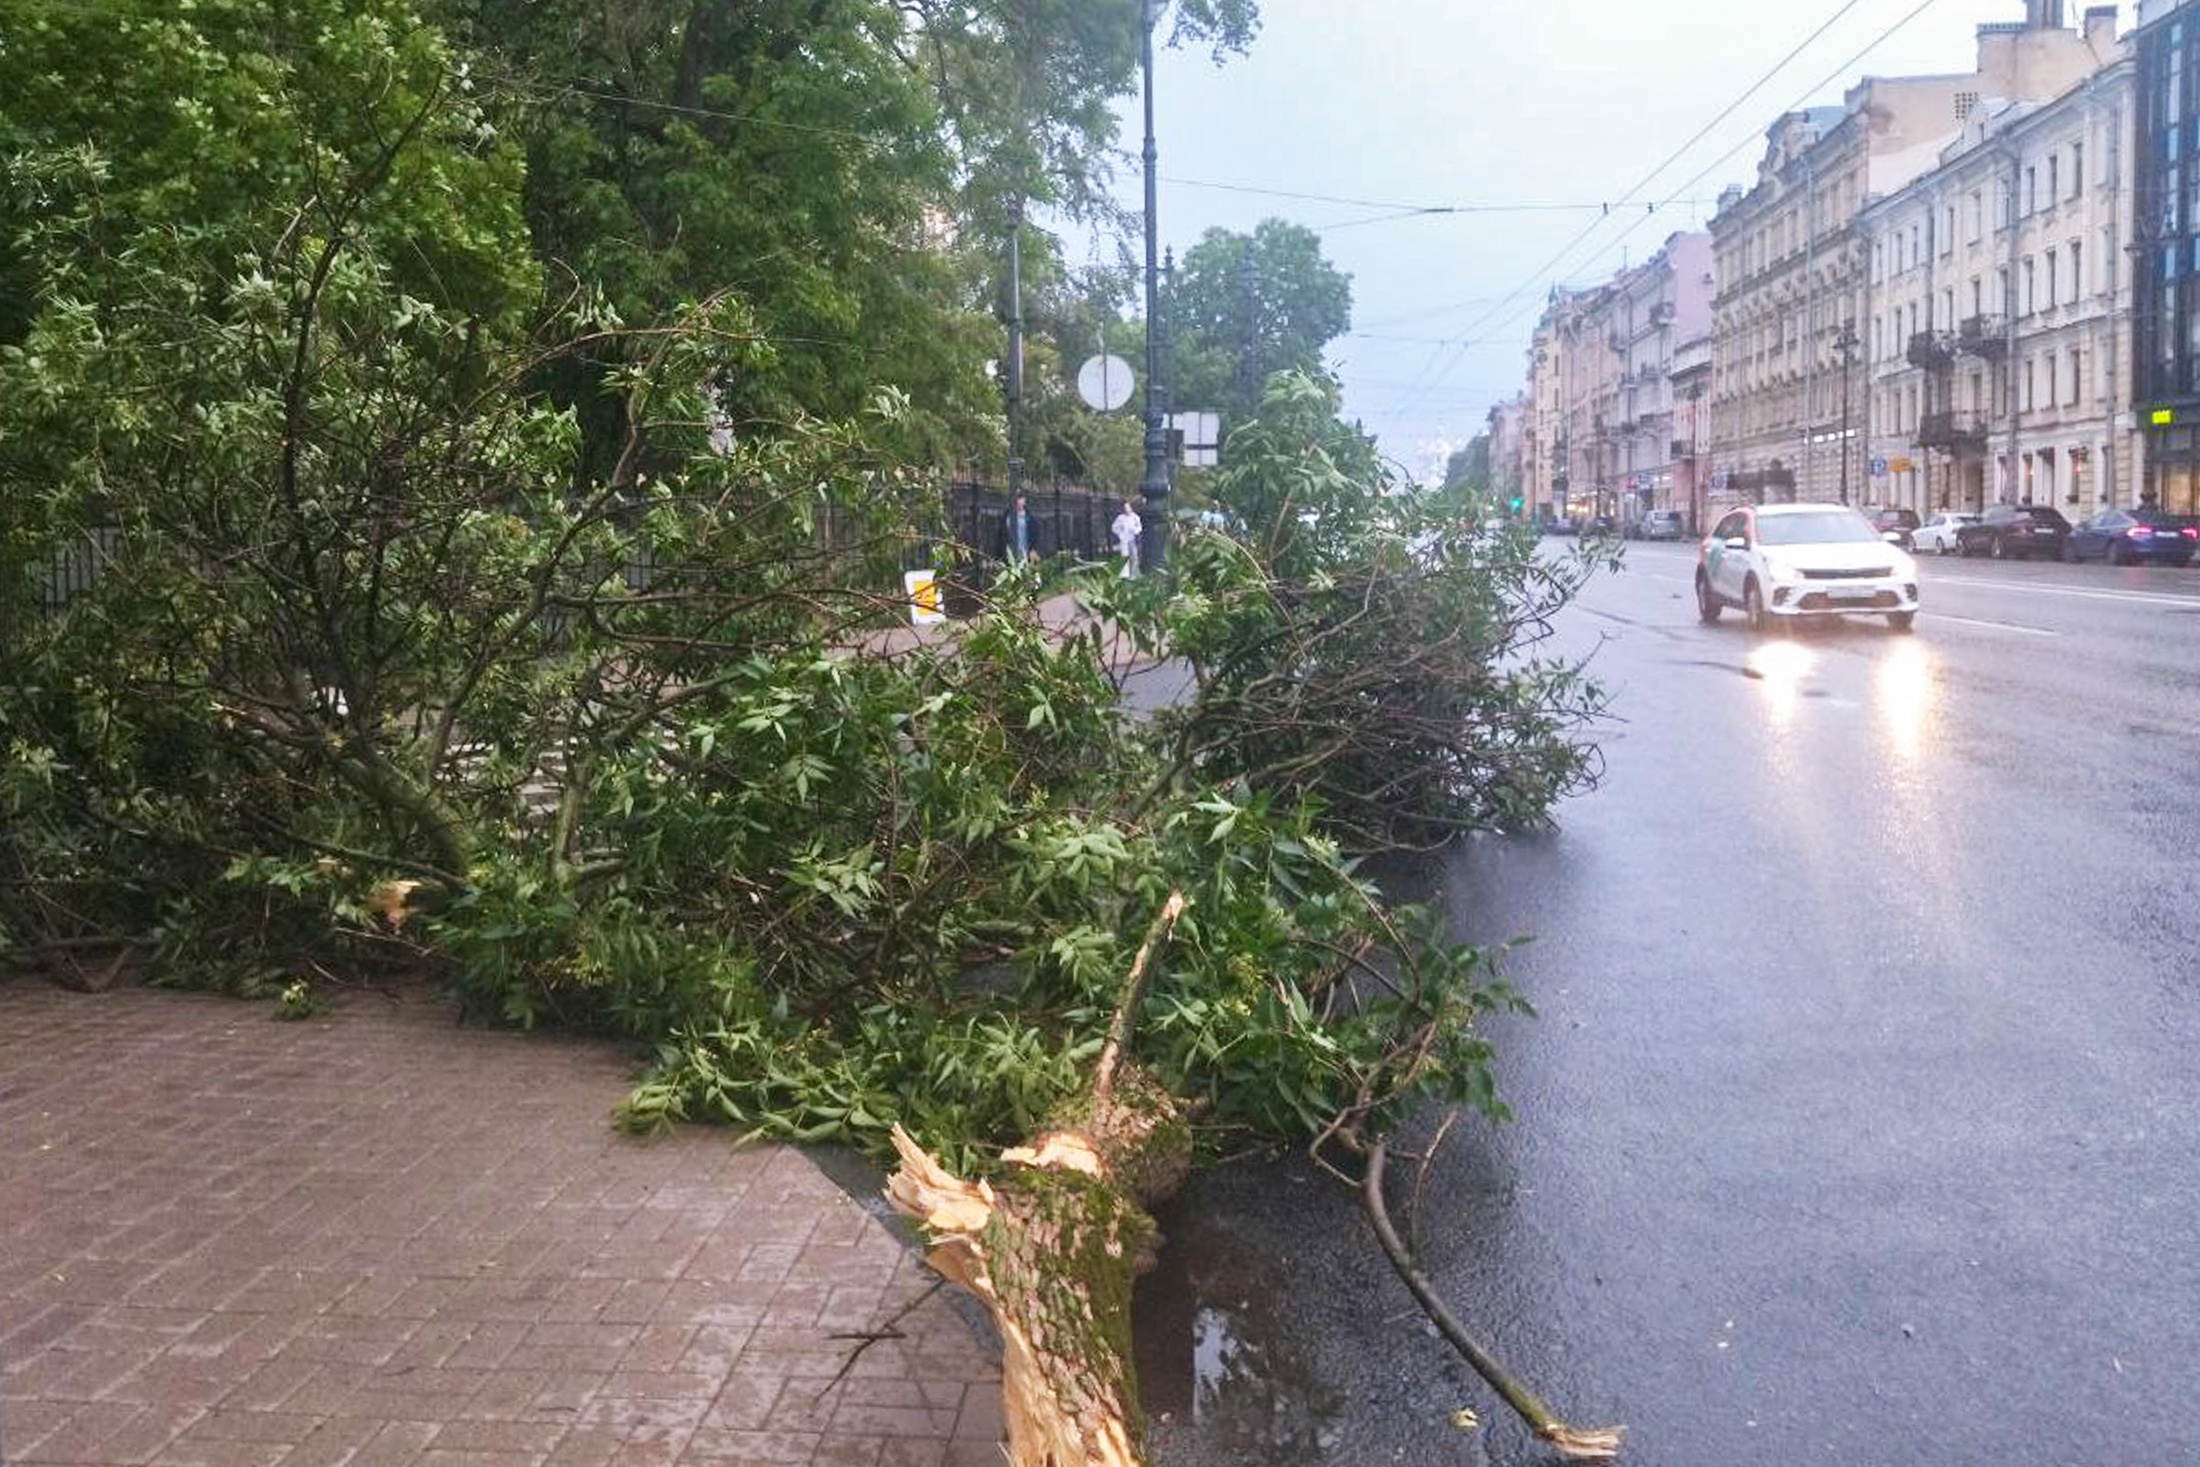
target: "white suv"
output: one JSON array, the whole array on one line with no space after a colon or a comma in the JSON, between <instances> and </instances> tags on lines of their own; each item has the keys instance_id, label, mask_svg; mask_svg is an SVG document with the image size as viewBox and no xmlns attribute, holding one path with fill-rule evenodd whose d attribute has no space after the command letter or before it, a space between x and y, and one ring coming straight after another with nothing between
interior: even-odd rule
<instances>
[{"instance_id":1,"label":"white suv","mask_svg":"<svg viewBox=\"0 0 2200 1467\"><path fill-rule=\"evenodd\" d=\"M1795 619L1857 613L1883 613L1897 632L1911 629L1919 603L1918 575L1913 558L1853 508L1828 502L1753 506L1724 515L1701 546L1695 584L1699 615L1704 622L1714 622L1728 605L1741 607L1753 628L1764 630Z\"/></svg>"}]
</instances>

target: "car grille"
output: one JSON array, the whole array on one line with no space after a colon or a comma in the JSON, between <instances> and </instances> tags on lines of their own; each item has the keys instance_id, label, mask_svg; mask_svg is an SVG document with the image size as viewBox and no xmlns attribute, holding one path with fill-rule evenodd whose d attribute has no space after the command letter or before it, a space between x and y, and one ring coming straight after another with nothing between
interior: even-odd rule
<instances>
[{"instance_id":1,"label":"car grille","mask_svg":"<svg viewBox=\"0 0 2200 1467\"><path fill-rule=\"evenodd\" d=\"M1893 566L1838 569L1803 569L1802 574L1806 580L1832 580L1875 579L1891 577L1895 574Z\"/></svg>"},{"instance_id":2,"label":"car grille","mask_svg":"<svg viewBox=\"0 0 2200 1467\"><path fill-rule=\"evenodd\" d=\"M1897 608L1900 604L1899 597L1891 590L1879 590L1868 599L1849 597L1837 599L1823 592L1814 591L1804 593L1796 603L1798 609L1806 612L1825 611L1852 611Z\"/></svg>"}]
</instances>

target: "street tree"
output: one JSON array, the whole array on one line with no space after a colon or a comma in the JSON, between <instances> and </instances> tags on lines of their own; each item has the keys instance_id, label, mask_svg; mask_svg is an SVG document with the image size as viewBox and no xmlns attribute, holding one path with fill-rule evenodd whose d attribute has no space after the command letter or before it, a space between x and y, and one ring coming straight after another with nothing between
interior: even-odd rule
<instances>
[{"instance_id":1,"label":"street tree","mask_svg":"<svg viewBox=\"0 0 2200 1467\"><path fill-rule=\"evenodd\" d=\"M1184 255L1163 306L1174 361L1170 397L1179 410L1219 411L1230 429L1254 419L1271 375L1285 371L1324 375L1326 347L1350 327L1351 279L1323 258L1319 236L1305 226L1270 218L1248 235L1212 228Z\"/></svg>"},{"instance_id":2,"label":"street tree","mask_svg":"<svg viewBox=\"0 0 2200 1467\"><path fill-rule=\"evenodd\" d=\"M259 994L393 967L432 975L478 1017L615 1030L649 1042L658 1063L623 1111L635 1127L709 1118L767 1136L891 1148L898 1127L940 1162L1000 1179L1002 1268L1041 1389L1023 1442L1135 1443L1123 1285L1149 1233L1143 1208L1201 1155L1200 1134L1297 1142L1361 1189L1378 1224L1391 1128L1424 1102L1503 1113L1481 1016L1517 1005L1493 953L1451 941L1436 913L1392 906L1353 867L1354 851L1536 819L1593 773L1587 685L1534 654L1552 585L1457 554L1412 554L1428 510L1380 473L1319 382L1279 377L1238 448L1224 494L1246 533L1186 535L1176 586L1100 578L1065 631L1021 575L937 640L907 638L898 580L939 489L924 443L942 407L779 336L804 311L847 311L907 242L862 201L828 201L867 236L820 300L679 285L682 212L653 189L720 186L687 122L605 131L597 114L531 135L508 110L522 89L401 0L217 0L150 19L54 9L0 53L0 108L10 145L7 338L0 346L0 943L16 961L135 953L160 980ZM759 78L749 100L786 127L753 126L699 82L731 145L827 127L823 75ZM1117 653L1126 644L1184 659L1194 690L1167 719L1128 717ZM52 557L76 542L98 546L97 574L54 616L38 605ZM565 253L616 252L613 232L545 236L593 207L654 249L576 269ZM787 43L801 14L699 5L689 15ZM784 66L868 55L845 26ZM542 185L530 170L563 145L581 162ZM685 95L654 30L630 39ZM870 6L818 4L820 21L876 19ZM1561 1448L1600 1449L1543 1419Z\"/></svg>"}]
</instances>

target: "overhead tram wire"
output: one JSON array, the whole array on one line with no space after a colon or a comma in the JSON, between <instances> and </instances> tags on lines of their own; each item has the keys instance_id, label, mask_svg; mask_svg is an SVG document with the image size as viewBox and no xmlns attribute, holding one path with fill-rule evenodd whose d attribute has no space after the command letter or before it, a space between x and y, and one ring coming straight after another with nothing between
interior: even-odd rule
<instances>
[{"instance_id":1,"label":"overhead tram wire","mask_svg":"<svg viewBox=\"0 0 2200 1467\"><path fill-rule=\"evenodd\" d=\"M1895 22L1866 47L1842 63L1825 78L1799 96L1784 112L1800 110L1826 87L1839 80L1875 50L1921 16L1940 0L1921 0L1916 6ZM1751 137L1744 139L1704 167L1702 171L1680 186L1676 193L1685 193L1757 140ZM1616 242L1583 263L1584 267L1594 264L1608 256L1613 248L1618 247Z\"/></svg>"},{"instance_id":2,"label":"overhead tram wire","mask_svg":"<svg viewBox=\"0 0 2200 1467\"><path fill-rule=\"evenodd\" d=\"M1783 110L1783 114L1801 109L1828 86L1842 79L1850 70L1940 1L1921 0L1918 4L1884 30L1867 45L1844 61L1821 80L1805 90ZM1756 141L1753 137L1747 137L1710 162L1697 174L1679 186L1672 197L1679 198ZM1624 237L1608 244L1597 254L1582 262L1581 269L1596 264L1626 243ZM1438 373L1425 390L1431 392L1444 381L1444 373ZM1520 312L1516 312L1498 325L1499 330L1518 318ZM1462 345L1478 345L1493 338L1485 337ZM1410 398L1400 409L1413 405ZM1669 199L1654 206L1661 209Z\"/></svg>"},{"instance_id":3,"label":"overhead tram wire","mask_svg":"<svg viewBox=\"0 0 2200 1467\"><path fill-rule=\"evenodd\" d=\"M1609 210L1590 222L1542 265L1499 300L1499 304L1460 333L1463 338L1473 338L1498 315L1560 266L1569 255L1608 221L1612 212L1623 210L1640 201L1638 197L1651 182L1679 162L1702 139L1729 118L1863 1L1847 0L1700 129L1652 169ZM1647 213L1652 214L1663 204L1650 206ZM1423 375L1437 370L1434 361Z\"/></svg>"},{"instance_id":4,"label":"overhead tram wire","mask_svg":"<svg viewBox=\"0 0 2200 1467\"><path fill-rule=\"evenodd\" d=\"M1606 201L1566 202L1491 202L1456 204L1424 204L1377 200L1165 176L1162 181L1175 186L1196 188L1315 203L1393 211L1401 216L1422 215L1460 215L1577 212L1609 212L1614 206Z\"/></svg>"}]
</instances>

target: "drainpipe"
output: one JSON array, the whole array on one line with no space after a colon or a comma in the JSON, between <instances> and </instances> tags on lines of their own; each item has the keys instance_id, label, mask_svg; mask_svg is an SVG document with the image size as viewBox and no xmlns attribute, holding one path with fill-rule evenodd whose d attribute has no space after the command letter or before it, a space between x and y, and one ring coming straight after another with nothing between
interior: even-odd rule
<instances>
[{"instance_id":1,"label":"drainpipe","mask_svg":"<svg viewBox=\"0 0 2200 1467\"><path fill-rule=\"evenodd\" d=\"M2008 418L2006 441L2006 480L2004 488L2010 502L2015 502L2018 494L2018 401L2016 378L2017 354L2018 253L2020 160L2015 140L2004 137L2002 147L2010 169L2006 211L2009 238L2005 290L2005 332L2004 395Z\"/></svg>"},{"instance_id":2,"label":"drainpipe","mask_svg":"<svg viewBox=\"0 0 2200 1467\"><path fill-rule=\"evenodd\" d=\"M2104 506L2112 507L2117 503L2120 475L2118 471L2124 440L2119 436L2118 421L2130 408L2129 392L2118 390L2129 383L2129 374L2123 370L2121 324L2124 313L2118 300L2129 288L2130 272L2123 267L2121 158L2126 107L2124 97L2117 98L2110 114L2105 164L2110 182L2108 250L2101 266L2110 272L2111 288L2106 302L2109 318L2109 357L2108 432L2104 445L2101 481ZM2125 97L2136 97L2136 83L2125 91Z\"/></svg>"},{"instance_id":3,"label":"drainpipe","mask_svg":"<svg viewBox=\"0 0 2200 1467\"><path fill-rule=\"evenodd\" d=\"M1817 289L1815 280L1816 208L1815 142L1811 152L1805 154L1806 194L1803 212L1806 239L1804 316L1805 377L1802 410L1803 427L1802 460L1796 495L1798 499L1814 497L1815 431L1815 384L1818 344L1815 319Z\"/></svg>"},{"instance_id":4,"label":"drainpipe","mask_svg":"<svg viewBox=\"0 0 2200 1467\"><path fill-rule=\"evenodd\" d=\"M1863 404L1861 438L1862 471L1860 475L1862 503L1876 503L1877 488L1872 482L1870 466L1875 458L1874 389L1876 364L1870 350L1871 324L1875 319L1874 270L1874 236L1866 215L1860 211L1856 222L1855 239L1863 282L1861 319L1865 322L1865 332L1859 344L1859 352L1864 364Z\"/></svg>"}]
</instances>

